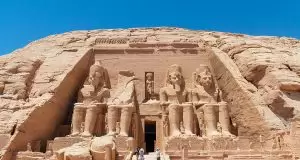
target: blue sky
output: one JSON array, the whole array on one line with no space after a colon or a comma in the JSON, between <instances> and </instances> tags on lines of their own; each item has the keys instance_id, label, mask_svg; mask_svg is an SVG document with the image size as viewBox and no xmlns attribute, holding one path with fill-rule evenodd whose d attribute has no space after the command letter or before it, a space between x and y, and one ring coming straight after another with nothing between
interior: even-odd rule
<instances>
[{"instance_id":1,"label":"blue sky","mask_svg":"<svg viewBox=\"0 0 300 160\"><path fill-rule=\"evenodd\" d=\"M204 1L198 0L118 0L120 1L113 0L0 0L0 55L8 53L16 49L20 48L33 41L49 35L75 30L84 30L114 28L145 27L153 27L164 26L181 27L190 29L218 31L241 33L253 35L268 35L294 37L300 39L300 0L253 0L249 1L235 0L208 0Z\"/></svg>"}]
</instances>

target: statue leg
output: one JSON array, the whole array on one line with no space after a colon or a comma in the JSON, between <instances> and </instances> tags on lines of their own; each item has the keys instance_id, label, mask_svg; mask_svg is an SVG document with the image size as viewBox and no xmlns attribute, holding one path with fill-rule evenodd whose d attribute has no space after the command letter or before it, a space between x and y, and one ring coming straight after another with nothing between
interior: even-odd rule
<instances>
[{"instance_id":1,"label":"statue leg","mask_svg":"<svg viewBox=\"0 0 300 160\"><path fill-rule=\"evenodd\" d=\"M204 117L206 125L206 135L209 136L220 135L220 134L217 130L217 120L215 108L217 106L213 105L210 105L208 104L203 106L204 113Z\"/></svg>"},{"instance_id":2,"label":"statue leg","mask_svg":"<svg viewBox=\"0 0 300 160\"><path fill-rule=\"evenodd\" d=\"M163 113L162 116L163 131L163 135L166 137L170 136L169 135L169 123L167 114Z\"/></svg>"},{"instance_id":3,"label":"statue leg","mask_svg":"<svg viewBox=\"0 0 300 160\"><path fill-rule=\"evenodd\" d=\"M112 148L109 146L105 146L104 151L105 149L105 156L104 160L112 160Z\"/></svg>"},{"instance_id":4,"label":"statue leg","mask_svg":"<svg viewBox=\"0 0 300 160\"><path fill-rule=\"evenodd\" d=\"M185 134L190 135L194 135L193 132L193 127L194 119L193 108L192 104L185 104L181 105L183 106L183 122L185 130Z\"/></svg>"},{"instance_id":5,"label":"statue leg","mask_svg":"<svg viewBox=\"0 0 300 160\"><path fill-rule=\"evenodd\" d=\"M94 133L94 129L96 124L98 113L98 109L96 104L90 104L87 109L86 114L84 129L84 132L81 134L84 136L92 136Z\"/></svg>"},{"instance_id":6,"label":"statue leg","mask_svg":"<svg viewBox=\"0 0 300 160\"><path fill-rule=\"evenodd\" d=\"M196 113L197 119L199 124L198 128L199 127L200 132L200 136L204 136L205 134L204 119L204 115L203 110L197 110Z\"/></svg>"},{"instance_id":7,"label":"statue leg","mask_svg":"<svg viewBox=\"0 0 300 160\"><path fill-rule=\"evenodd\" d=\"M118 112L118 108L117 108L114 106L108 106L107 121L108 125L107 123L108 127L108 133L106 134L111 135L115 135L116 133L116 124Z\"/></svg>"},{"instance_id":8,"label":"statue leg","mask_svg":"<svg viewBox=\"0 0 300 160\"><path fill-rule=\"evenodd\" d=\"M181 132L179 130L180 117L179 116L179 107L180 106L171 104L169 107L169 116L170 132L170 136L177 136L181 134Z\"/></svg>"},{"instance_id":9,"label":"statue leg","mask_svg":"<svg viewBox=\"0 0 300 160\"><path fill-rule=\"evenodd\" d=\"M106 104L96 104L99 108L99 112L97 118L96 125L94 131L96 135L97 136L101 136L105 134L105 113L104 113L106 106Z\"/></svg>"},{"instance_id":10,"label":"statue leg","mask_svg":"<svg viewBox=\"0 0 300 160\"><path fill-rule=\"evenodd\" d=\"M80 134L81 130L81 125L84 121L85 113L85 109L86 109L83 105L82 103L75 103L75 104L72 117L72 131L71 135L76 135Z\"/></svg>"},{"instance_id":11,"label":"statue leg","mask_svg":"<svg viewBox=\"0 0 300 160\"><path fill-rule=\"evenodd\" d=\"M120 126L120 135L123 136L128 136L130 124L131 124L133 107L131 106L125 107L123 106L121 110Z\"/></svg>"},{"instance_id":12,"label":"statue leg","mask_svg":"<svg viewBox=\"0 0 300 160\"><path fill-rule=\"evenodd\" d=\"M227 105L224 101L224 104L223 102L219 104L219 121L221 125L222 129L222 134L227 135L233 135L230 132L230 123L228 111Z\"/></svg>"}]
</instances>

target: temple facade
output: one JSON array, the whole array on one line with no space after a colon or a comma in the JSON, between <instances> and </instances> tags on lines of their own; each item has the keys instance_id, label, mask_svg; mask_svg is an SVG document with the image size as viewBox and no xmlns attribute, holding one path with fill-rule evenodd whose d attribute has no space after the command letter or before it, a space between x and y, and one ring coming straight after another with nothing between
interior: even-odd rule
<instances>
[{"instance_id":1,"label":"temple facade","mask_svg":"<svg viewBox=\"0 0 300 160\"><path fill-rule=\"evenodd\" d=\"M300 145L295 140L292 144L293 139L298 139L300 125L296 118L291 124L291 130L287 130L272 132L263 132L251 135L245 132L249 126L245 126L240 118L247 115L236 115L237 105L252 105L239 103L239 97L229 98L229 94L222 91L227 84L234 83L236 79L229 76L230 69L226 70L226 65L223 66L222 57L217 57L214 50L197 42L188 41L184 42L157 43L138 41L128 43L119 39L114 41L100 40L92 47L88 48L87 54L91 56L88 63L88 70L85 74L85 81L78 86L78 91L69 107L63 123L56 127L54 135L46 140L38 140L29 142L22 151L17 152L14 158L19 160L23 159L80 160L99 160L136 159L135 152L137 148L143 148L147 154L160 149L162 158L174 160L181 159L207 159L226 160L249 159L296 159ZM223 81L218 80L224 75ZM234 90L239 88L233 88L233 92L239 92Z\"/></svg>"}]
</instances>

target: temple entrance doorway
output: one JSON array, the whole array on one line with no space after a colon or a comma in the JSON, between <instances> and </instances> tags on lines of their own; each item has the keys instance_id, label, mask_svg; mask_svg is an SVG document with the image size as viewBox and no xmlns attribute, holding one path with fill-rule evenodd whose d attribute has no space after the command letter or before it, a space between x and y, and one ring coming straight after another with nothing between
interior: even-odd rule
<instances>
[{"instance_id":1,"label":"temple entrance doorway","mask_svg":"<svg viewBox=\"0 0 300 160\"><path fill-rule=\"evenodd\" d=\"M155 148L156 134L156 122L154 121L146 121L145 124L145 136L146 148L146 152L154 152Z\"/></svg>"}]
</instances>

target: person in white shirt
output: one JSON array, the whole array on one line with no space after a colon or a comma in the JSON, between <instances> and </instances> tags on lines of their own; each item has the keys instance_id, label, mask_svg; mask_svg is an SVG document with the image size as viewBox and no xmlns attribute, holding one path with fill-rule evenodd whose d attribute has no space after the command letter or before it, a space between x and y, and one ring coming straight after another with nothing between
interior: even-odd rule
<instances>
[{"instance_id":1,"label":"person in white shirt","mask_svg":"<svg viewBox=\"0 0 300 160\"><path fill-rule=\"evenodd\" d=\"M158 147L156 150L156 154L157 160L160 160L160 149Z\"/></svg>"},{"instance_id":2,"label":"person in white shirt","mask_svg":"<svg viewBox=\"0 0 300 160\"><path fill-rule=\"evenodd\" d=\"M144 149L142 147L139 151L139 155L138 160L144 160Z\"/></svg>"}]
</instances>

